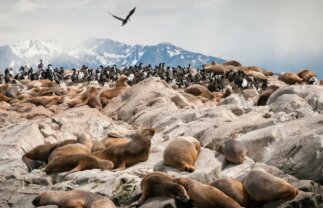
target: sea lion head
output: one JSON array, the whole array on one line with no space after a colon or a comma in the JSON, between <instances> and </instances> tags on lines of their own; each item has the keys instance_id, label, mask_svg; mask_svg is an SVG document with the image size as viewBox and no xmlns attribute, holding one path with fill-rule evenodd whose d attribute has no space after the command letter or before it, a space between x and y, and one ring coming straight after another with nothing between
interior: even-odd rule
<instances>
[{"instance_id":1,"label":"sea lion head","mask_svg":"<svg viewBox=\"0 0 323 208\"><path fill-rule=\"evenodd\" d=\"M182 201L183 202L188 202L189 200L189 195L188 195L186 190L182 185L178 184L176 184L172 190L171 196L178 200Z\"/></svg>"},{"instance_id":2,"label":"sea lion head","mask_svg":"<svg viewBox=\"0 0 323 208\"><path fill-rule=\"evenodd\" d=\"M154 135L155 133L155 129L151 128L153 129L144 129L141 133L141 135L145 137L145 138L150 140Z\"/></svg>"},{"instance_id":3,"label":"sea lion head","mask_svg":"<svg viewBox=\"0 0 323 208\"><path fill-rule=\"evenodd\" d=\"M80 133L77 137L77 142L84 145L90 149L91 151L92 145L92 141L90 135L89 135L85 133L81 134Z\"/></svg>"}]
</instances>

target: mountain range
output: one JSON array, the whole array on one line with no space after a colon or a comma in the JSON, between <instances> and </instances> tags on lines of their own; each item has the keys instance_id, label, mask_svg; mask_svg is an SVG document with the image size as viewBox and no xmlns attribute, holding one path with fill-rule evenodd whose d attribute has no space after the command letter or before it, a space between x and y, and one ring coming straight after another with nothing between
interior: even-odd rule
<instances>
[{"instance_id":1,"label":"mountain range","mask_svg":"<svg viewBox=\"0 0 323 208\"><path fill-rule=\"evenodd\" d=\"M191 52L175 46L169 43L160 43L156 45L130 45L109 39L104 39L90 38L78 46L72 49L67 49L52 40L46 40L32 39L9 45L0 46L0 68L2 72L6 67L10 66L16 69L23 65L27 65L36 67L40 59L42 59L46 65L50 63L55 67L74 68L80 68L83 64L95 68L101 65L113 65L115 64L120 67L123 65L133 65L141 63L145 65L149 64L156 65L163 62L169 66L178 66L176 65L186 66L190 64L195 67L200 68L202 64L214 61L220 63L224 61L223 59L216 57L203 55L203 54Z\"/></svg>"}]
</instances>

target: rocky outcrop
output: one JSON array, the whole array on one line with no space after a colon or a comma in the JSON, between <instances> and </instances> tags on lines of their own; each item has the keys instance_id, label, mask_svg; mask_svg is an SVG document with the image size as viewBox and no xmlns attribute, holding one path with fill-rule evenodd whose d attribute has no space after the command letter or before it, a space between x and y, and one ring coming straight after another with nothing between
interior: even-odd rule
<instances>
[{"instance_id":1,"label":"rocky outcrop","mask_svg":"<svg viewBox=\"0 0 323 208\"><path fill-rule=\"evenodd\" d=\"M109 101L108 105L101 111L86 106L67 109L65 103L50 109L28 105L11 105L5 110L0 110L0 207L32 207L31 200L43 191L54 190L64 191L74 189L90 191L111 198L120 208L139 198L141 177L153 171L163 171L174 177L189 177L209 185L217 179L230 177L242 180L251 169L260 168L289 182L300 190L296 198L287 202L270 202L259 207L299 207L322 206L323 131L322 99L322 86L285 86L277 80L268 80L282 87L271 96L267 106L254 106L259 94L252 90L235 93L217 103L207 102L203 103L196 98L174 89L164 82L155 78L149 78L135 85ZM58 142L68 139L75 139L78 133L88 133L93 139L101 140L111 133L131 137L137 129L155 128L157 132L152 139L149 160L134 165L122 171L87 170L70 174L65 177L61 174L47 175L41 170L34 170L29 173L26 166L20 159L23 154L40 144ZM196 170L191 173L179 171L163 164L163 151L172 139L179 137L195 137L202 145L201 151L195 164ZM239 135L238 139L247 150L247 156L242 164L236 165L225 162L224 156L215 150L218 143L231 139L235 135ZM171 198L156 197L148 199L141 207L179 207L178 202Z\"/></svg>"}]
</instances>

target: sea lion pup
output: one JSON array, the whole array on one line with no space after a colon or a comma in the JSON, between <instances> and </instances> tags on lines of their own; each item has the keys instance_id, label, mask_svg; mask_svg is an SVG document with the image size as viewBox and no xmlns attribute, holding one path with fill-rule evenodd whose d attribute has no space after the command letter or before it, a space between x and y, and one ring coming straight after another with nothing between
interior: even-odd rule
<instances>
[{"instance_id":1,"label":"sea lion pup","mask_svg":"<svg viewBox=\"0 0 323 208\"><path fill-rule=\"evenodd\" d=\"M138 206L144 203L145 199L151 197L164 196L168 197L172 197L181 201L186 202L190 199L184 187L181 185L172 181L175 180L170 176L165 173L156 171L156 172L149 173L146 175L144 177L141 181L140 185L142 192L142 194L140 198L136 201L130 204L129 207Z\"/></svg>"},{"instance_id":2,"label":"sea lion pup","mask_svg":"<svg viewBox=\"0 0 323 208\"><path fill-rule=\"evenodd\" d=\"M268 202L281 199L284 200L290 200L294 198L298 194L298 190L286 181L272 175L264 171L258 170L251 170L243 180L243 184L250 198L258 202Z\"/></svg>"},{"instance_id":3,"label":"sea lion pup","mask_svg":"<svg viewBox=\"0 0 323 208\"><path fill-rule=\"evenodd\" d=\"M257 102L257 106L264 106L266 105L269 98L269 97L280 87L276 85L272 85L268 87L267 88L267 89L262 92L259 97Z\"/></svg>"},{"instance_id":4,"label":"sea lion pup","mask_svg":"<svg viewBox=\"0 0 323 208\"><path fill-rule=\"evenodd\" d=\"M305 81L296 74L294 73L283 73L285 72L281 73L279 77L277 78L280 80L286 83L286 84L293 85L297 83L301 83Z\"/></svg>"},{"instance_id":5,"label":"sea lion pup","mask_svg":"<svg viewBox=\"0 0 323 208\"><path fill-rule=\"evenodd\" d=\"M188 139L182 138L178 138L174 139L169 143L164 151L163 156L163 160L164 165L170 166L175 168L181 171L186 171L191 172L195 171L195 167L194 164L197 159L200 152L201 146L199 142L199 141L192 137Z\"/></svg>"},{"instance_id":6,"label":"sea lion pup","mask_svg":"<svg viewBox=\"0 0 323 208\"><path fill-rule=\"evenodd\" d=\"M92 142L91 137L87 134L80 134L77 139L77 143L72 144L68 144L60 147L54 150L51 154L48 160L49 161L51 161L59 157L64 156L79 154L91 154Z\"/></svg>"},{"instance_id":7,"label":"sea lion pup","mask_svg":"<svg viewBox=\"0 0 323 208\"><path fill-rule=\"evenodd\" d=\"M77 141L75 140L66 140L64 141L59 143L47 144L39 145L34 148L26 153L22 156L22 159L27 166L30 173L34 168L35 169L48 162L49 157L51 154L55 149L65 145L74 143Z\"/></svg>"},{"instance_id":8,"label":"sea lion pup","mask_svg":"<svg viewBox=\"0 0 323 208\"><path fill-rule=\"evenodd\" d=\"M109 89L104 90L100 95L100 99L103 107L107 105L109 100L119 95L121 92L130 87L127 82L128 80L128 79L125 75L121 75L116 82L116 84L115 88Z\"/></svg>"},{"instance_id":9,"label":"sea lion pup","mask_svg":"<svg viewBox=\"0 0 323 208\"><path fill-rule=\"evenodd\" d=\"M100 100L97 96L98 92L99 92L98 88L91 86L88 90L81 95L80 98L71 100L68 104L69 107L76 107L86 105L90 106L92 108L96 108L101 109L102 107Z\"/></svg>"},{"instance_id":10,"label":"sea lion pup","mask_svg":"<svg viewBox=\"0 0 323 208\"><path fill-rule=\"evenodd\" d=\"M236 134L232 139L228 140L223 143L220 143L216 145L216 150L221 153L224 154L225 159L230 162L235 164L239 164L243 163L246 154L246 150L240 142L236 140L237 136Z\"/></svg>"},{"instance_id":11,"label":"sea lion pup","mask_svg":"<svg viewBox=\"0 0 323 208\"><path fill-rule=\"evenodd\" d=\"M89 192L78 190L73 190L65 192L63 191L44 192L39 195L35 198L33 199L32 204L36 207L50 205L55 205L62 208L116 208L115 204L108 198Z\"/></svg>"},{"instance_id":12,"label":"sea lion pup","mask_svg":"<svg viewBox=\"0 0 323 208\"><path fill-rule=\"evenodd\" d=\"M220 64L225 65L237 66L236 67L242 66L241 63L235 60L228 60L230 61L226 61Z\"/></svg>"},{"instance_id":13,"label":"sea lion pup","mask_svg":"<svg viewBox=\"0 0 323 208\"><path fill-rule=\"evenodd\" d=\"M225 179L220 179L212 183L211 186L212 186L218 189L233 199L237 202L243 207L249 207L250 203L250 201L248 197L248 194L245 189L242 183L239 181L235 179L231 178L223 178Z\"/></svg>"},{"instance_id":14,"label":"sea lion pup","mask_svg":"<svg viewBox=\"0 0 323 208\"><path fill-rule=\"evenodd\" d=\"M46 166L45 170L43 171L49 174L67 172L64 176L64 177L69 174L72 173L84 170L95 169L108 170L112 170L114 166L112 162L108 160L102 160L97 158L90 155L82 154L73 154L75 155L71 155L58 157L50 161L49 162Z\"/></svg>"},{"instance_id":15,"label":"sea lion pup","mask_svg":"<svg viewBox=\"0 0 323 208\"><path fill-rule=\"evenodd\" d=\"M192 179L188 178L178 178L173 180L175 182L184 186L192 203L192 205L197 207L204 208L215 208L213 207L222 208L240 208L240 205L234 200L218 189L214 187L207 185L201 183Z\"/></svg>"},{"instance_id":16,"label":"sea lion pup","mask_svg":"<svg viewBox=\"0 0 323 208\"><path fill-rule=\"evenodd\" d=\"M231 95L232 93L232 89L228 87L226 87L225 93L214 92L210 92L207 88L199 84L193 84L185 89L184 92L187 93L191 94L195 96L198 96L206 98L213 101L218 102L221 98L225 98Z\"/></svg>"},{"instance_id":17,"label":"sea lion pup","mask_svg":"<svg viewBox=\"0 0 323 208\"><path fill-rule=\"evenodd\" d=\"M149 153L151 145L151 139L155 133L155 129L146 129L136 133L133 139L129 142L123 144L113 145L108 146L106 149L92 153L92 155L98 158L112 161L114 165L118 170L122 170L129 166L133 165L139 162L147 161L149 157Z\"/></svg>"}]
</instances>

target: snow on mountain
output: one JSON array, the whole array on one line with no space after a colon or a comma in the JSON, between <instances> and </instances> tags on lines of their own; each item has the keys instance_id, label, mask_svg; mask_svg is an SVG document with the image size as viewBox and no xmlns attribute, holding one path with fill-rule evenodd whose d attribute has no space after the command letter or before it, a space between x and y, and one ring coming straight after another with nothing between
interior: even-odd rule
<instances>
[{"instance_id":1,"label":"snow on mountain","mask_svg":"<svg viewBox=\"0 0 323 208\"><path fill-rule=\"evenodd\" d=\"M196 67L200 67L203 63L208 63L214 60L219 63L220 63L224 60L222 59L197 53L190 52L175 46L169 43L161 43L157 45L133 45L133 46L109 39L104 39L90 38L77 47L68 51L54 41L48 40L41 40L33 39L25 41L21 41L15 44L2 46L0 48L0 65L1 69L10 66L16 68L27 64L35 67L41 58L45 64L51 63L57 67L62 66L66 68L79 67L84 64L93 67L97 67L100 65L111 65L115 64L119 66L126 65L133 65L141 63L145 65L149 64L156 65L163 62L167 65L174 66L180 65L185 66L191 64Z\"/></svg>"}]
</instances>

